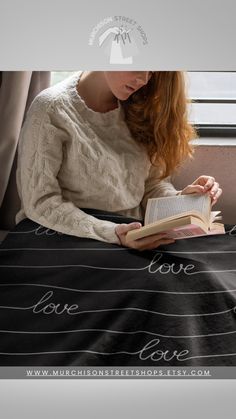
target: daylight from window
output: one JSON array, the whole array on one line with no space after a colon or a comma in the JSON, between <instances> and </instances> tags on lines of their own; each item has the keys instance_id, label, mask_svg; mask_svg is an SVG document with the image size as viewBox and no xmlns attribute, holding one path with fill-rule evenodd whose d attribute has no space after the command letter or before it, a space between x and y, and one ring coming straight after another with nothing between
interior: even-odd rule
<instances>
[{"instance_id":1,"label":"daylight from window","mask_svg":"<svg viewBox=\"0 0 236 419\"><path fill-rule=\"evenodd\" d=\"M188 108L189 114L189 119L191 123L202 125L211 124L216 126L219 125L236 125L236 72L186 72L186 79L188 96L194 101ZM51 79L51 85L58 83L78 71L65 72L61 71L57 72L52 72Z\"/></svg>"}]
</instances>

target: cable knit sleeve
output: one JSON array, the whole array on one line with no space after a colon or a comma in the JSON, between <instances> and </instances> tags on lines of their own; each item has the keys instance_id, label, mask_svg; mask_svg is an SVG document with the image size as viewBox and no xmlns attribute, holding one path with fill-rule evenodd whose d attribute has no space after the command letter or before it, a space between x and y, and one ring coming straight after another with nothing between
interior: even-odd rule
<instances>
[{"instance_id":1,"label":"cable knit sleeve","mask_svg":"<svg viewBox=\"0 0 236 419\"><path fill-rule=\"evenodd\" d=\"M149 171L149 175L145 182L145 190L141 203L141 205L145 213L145 211L148 199L153 198L163 197L176 195L180 193L182 191L180 190L176 190L172 183L171 182L171 177L169 176L160 181L159 179L160 175L158 168L152 165L151 166Z\"/></svg>"},{"instance_id":2,"label":"cable knit sleeve","mask_svg":"<svg viewBox=\"0 0 236 419\"><path fill-rule=\"evenodd\" d=\"M28 113L20 135L18 154L17 181L18 190L25 215L30 219L46 227L65 234L94 239L115 244L119 244L119 240L115 232L116 223L104 220L100 220L86 213L78 208L74 203L64 199L57 176L61 166L63 157L63 145L67 138L67 132L53 124L46 107L43 103L42 94L34 100Z\"/></svg>"}]
</instances>

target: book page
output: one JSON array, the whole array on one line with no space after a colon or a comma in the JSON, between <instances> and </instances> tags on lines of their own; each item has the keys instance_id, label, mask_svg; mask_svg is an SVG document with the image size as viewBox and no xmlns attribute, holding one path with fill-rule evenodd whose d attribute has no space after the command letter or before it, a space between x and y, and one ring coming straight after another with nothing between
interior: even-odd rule
<instances>
[{"instance_id":1,"label":"book page","mask_svg":"<svg viewBox=\"0 0 236 419\"><path fill-rule=\"evenodd\" d=\"M198 211L209 221L211 205L211 200L208 194L189 194L187 195L182 195L149 199L147 203L145 217L144 225L159 221L165 218L185 212L193 210Z\"/></svg>"},{"instance_id":2,"label":"book page","mask_svg":"<svg viewBox=\"0 0 236 419\"><path fill-rule=\"evenodd\" d=\"M221 220L222 218L222 216L218 214L222 213L220 212L222 211L211 211L210 218L210 224L211 224L216 220Z\"/></svg>"}]
</instances>

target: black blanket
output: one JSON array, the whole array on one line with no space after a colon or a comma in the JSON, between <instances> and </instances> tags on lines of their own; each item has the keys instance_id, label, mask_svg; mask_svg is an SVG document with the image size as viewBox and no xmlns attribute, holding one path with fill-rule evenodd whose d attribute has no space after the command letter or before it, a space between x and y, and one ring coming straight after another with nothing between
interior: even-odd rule
<instances>
[{"instance_id":1,"label":"black blanket","mask_svg":"<svg viewBox=\"0 0 236 419\"><path fill-rule=\"evenodd\" d=\"M8 235L0 247L0 366L188 366L236 366L236 227L225 224L226 235L219 235L179 240L172 244L160 247L151 251L139 251L90 239L79 238L54 232L26 219L21 222ZM89 214L118 223L135 221L112 213L91 209L82 209Z\"/></svg>"}]
</instances>

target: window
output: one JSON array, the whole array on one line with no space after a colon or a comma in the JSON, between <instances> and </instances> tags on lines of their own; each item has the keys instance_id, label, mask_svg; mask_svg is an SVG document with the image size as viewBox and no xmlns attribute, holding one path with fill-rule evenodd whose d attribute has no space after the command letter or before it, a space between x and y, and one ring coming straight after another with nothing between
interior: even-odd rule
<instances>
[{"instance_id":1,"label":"window","mask_svg":"<svg viewBox=\"0 0 236 419\"><path fill-rule=\"evenodd\" d=\"M189 121L195 126L200 137L209 136L225 136L229 137L236 136L236 72L198 72L192 71L187 73L187 91L189 96L193 101L193 103L189 105ZM67 72L59 71L61 72L52 72L51 83L53 85L75 73L75 71Z\"/></svg>"},{"instance_id":2,"label":"window","mask_svg":"<svg viewBox=\"0 0 236 419\"><path fill-rule=\"evenodd\" d=\"M68 77L75 73L76 73L76 71L66 72L63 71L55 72L52 71L51 74L51 85L56 85L54 84L58 83Z\"/></svg>"},{"instance_id":3,"label":"window","mask_svg":"<svg viewBox=\"0 0 236 419\"><path fill-rule=\"evenodd\" d=\"M188 88L189 97L194 100L189 109L189 121L194 124L200 136L236 136L236 72L187 72Z\"/></svg>"}]
</instances>

